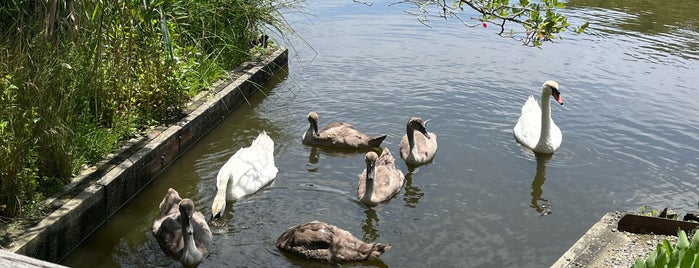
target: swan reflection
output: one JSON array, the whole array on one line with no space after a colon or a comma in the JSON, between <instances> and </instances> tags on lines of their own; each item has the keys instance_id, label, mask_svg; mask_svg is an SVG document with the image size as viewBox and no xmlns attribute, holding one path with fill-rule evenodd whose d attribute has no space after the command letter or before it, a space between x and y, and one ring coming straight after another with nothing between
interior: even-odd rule
<instances>
[{"instance_id":1,"label":"swan reflection","mask_svg":"<svg viewBox=\"0 0 699 268\"><path fill-rule=\"evenodd\" d=\"M545 216L552 213L552 209L550 201L548 199L542 198L543 192L542 187L546 179L546 166L551 158L552 158L553 154L543 154L535 153L537 163L535 175L531 185L531 202L530 207L534 208L541 216Z\"/></svg>"},{"instance_id":2,"label":"swan reflection","mask_svg":"<svg viewBox=\"0 0 699 268\"><path fill-rule=\"evenodd\" d=\"M405 176L406 181L405 190L403 198L405 202L405 206L408 207L415 208L419 202L419 201L424 194L424 191L418 186L412 184L412 177L413 173L417 168L409 168L409 172Z\"/></svg>"},{"instance_id":3,"label":"swan reflection","mask_svg":"<svg viewBox=\"0 0 699 268\"><path fill-rule=\"evenodd\" d=\"M310 150L308 159L308 163L306 164L308 171L313 172L317 172L319 168L319 161L322 155L331 157L336 158L350 158L355 156L359 154L364 154L370 151L376 151L372 148L368 149L355 149L337 148L317 146L310 146ZM377 152L380 154L380 151Z\"/></svg>"},{"instance_id":4,"label":"swan reflection","mask_svg":"<svg viewBox=\"0 0 699 268\"><path fill-rule=\"evenodd\" d=\"M365 220L362 224L362 229L364 234L362 239L366 242L374 242L379 236L377 228L379 220L375 210L371 208L368 208L364 210L366 216Z\"/></svg>"},{"instance_id":5,"label":"swan reflection","mask_svg":"<svg viewBox=\"0 0 699 268\"><path fill-rule=\"evenodd\" d=\"M308 167L308 171L313 172L317 172L318 170L319 150L317 147L312 147L309 156L309 160L307 165Z\"/></svg>"}]
</instances>

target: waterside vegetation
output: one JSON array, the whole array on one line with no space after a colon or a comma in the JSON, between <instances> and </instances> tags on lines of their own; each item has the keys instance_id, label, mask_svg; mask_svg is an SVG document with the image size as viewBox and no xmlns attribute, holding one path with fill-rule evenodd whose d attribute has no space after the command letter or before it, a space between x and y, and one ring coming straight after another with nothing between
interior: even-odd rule
<instances>
[{"instance_id":1,"label":"waterside vegetation","mask_svg":"<svg viewBox=\"0 0 699 268\"><path fill-rule=\"evenodd\" d=\"M301 2L292 0L222 0L205 1L183 0L108 1L36 0L11 0L0 3L0 217L1 221L21 217L35 217L44 197L61 190L71 177L87 165L96 163L131 137L148 127L171 122L181 116L181 109L191 97L226 75L230 70L251 58L252 52L260 49L255 41L266 32L291 33L280 11Z\"/></svg>"},{"instance_id":2,"label":"waterside vegetation","mask_svg":"<svg viewBox=\"0 0 699 268\"><path fill-rule=\"evenodd\" d=\"M699 264L699 232L695 231L690 242L684 230L679 230L677 235L678 239L676 244L671 244L666 238L662 243L657 245L656 251L651 252L645 260L641 258L637 258L632 268L669 267L677 267L686 268L697 267Z\"/></svg>"}]
</instances>

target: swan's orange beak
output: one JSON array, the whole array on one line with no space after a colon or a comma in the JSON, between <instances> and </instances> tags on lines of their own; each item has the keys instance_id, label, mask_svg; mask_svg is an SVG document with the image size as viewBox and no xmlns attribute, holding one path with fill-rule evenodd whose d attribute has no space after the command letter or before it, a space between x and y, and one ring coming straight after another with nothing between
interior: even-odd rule
<instances>
[{"instance_id":1,"label":"swan's orange beak","mask_svg":"<svg viewBox=\"0 0 699 268\"><path fill-rule=\"evenodd\" d=\"M564 103L563 99L562 98L559 93L555 92L552 94L556 101L561 105L565 104Z\"/></svg>"}]
</instances>

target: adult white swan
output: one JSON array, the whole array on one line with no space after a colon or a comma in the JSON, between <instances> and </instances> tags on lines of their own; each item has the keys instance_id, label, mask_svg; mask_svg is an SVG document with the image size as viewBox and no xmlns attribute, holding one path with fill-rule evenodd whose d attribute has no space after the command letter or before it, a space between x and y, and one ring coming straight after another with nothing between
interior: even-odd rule
<instances>
[{"instance_id":1,"label":"adult white swan","mask_svg":"<svg viewBox=\"0 0 699 268\"><path fill-rule=\"evenodd\" d=\"M196 266L201 263L203 259L207 257L212 244L212 234L206 221L202 213L195 210L193 201L190 199L181 199L177 191L171 188L165 196L159 206L160 213L153 225L152 232L161 248L165 254L178 260L185 266Z\"/></svg>"},{"instance_id":2,"label":"adult white swan","mask_svg":"<svg viewBox=\"0 0 699 268\"><path fill-rule=\"evenodd\" d=\"M559 148L562 141L562 133L551 117L550 96L552 96L559 104L563 105L564 103L559 91L557 82L553 81L547 81L542 85L541 104L541 108L531 94L523 106L521 115L513 130L516 140L526 147L538 153L553 153Z\"/></svg>"},{"instance_id":3,"label":"adult white swan","mask_svg":"<svg viewBox=\"0 0 699 268\"><path fill-rule=\"evenodd\" d=\"M263 131L252 143L249 147L239 149L223 166L219 171L216 180L217 191L212 206L212 218L217 218L223 215L226 203L226 200L236 200L244 196L257 192L259 189L268 184L276 177L278 170L274 162L274 141Z\"/></svg>"}]
</instances>

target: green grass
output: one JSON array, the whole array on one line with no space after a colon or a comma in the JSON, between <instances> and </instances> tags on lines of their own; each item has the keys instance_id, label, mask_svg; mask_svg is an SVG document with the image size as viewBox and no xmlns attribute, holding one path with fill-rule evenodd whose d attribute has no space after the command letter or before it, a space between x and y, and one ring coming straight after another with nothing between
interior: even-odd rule
<instances>
[{"instance_id":1,"label":"green grass","mask_svg":"<svg viewBox=\"0 0 699 268\"><path fill-rule=\"evenodd\" d=\"M218 0L206 1L184 0L79 1L9 0L0 4L0 216L13 217L33 213L37 199L57 191L85 165L95 163L146 126L159 124L178 112L189 98L225 75L231 69L250 58L250 42L263 32L273 31L282 35L294 32L284 22L280 11L297 5L301 1L287 0Z\"/></svg>"}]
</instances>

